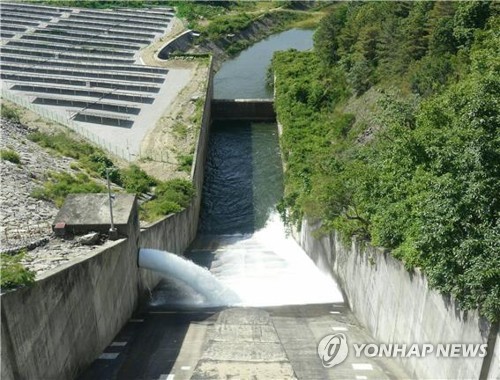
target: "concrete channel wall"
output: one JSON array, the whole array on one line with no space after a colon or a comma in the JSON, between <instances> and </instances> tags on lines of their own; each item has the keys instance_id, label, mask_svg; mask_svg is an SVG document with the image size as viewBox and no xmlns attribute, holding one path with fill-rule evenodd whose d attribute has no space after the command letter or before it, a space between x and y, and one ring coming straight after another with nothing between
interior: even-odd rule
<instances>
[{"instance_id":1,"label":"concrete channel wall","mask_svg":"<svg viewBox=\"0 0 500 380\"><path fill-rule=\"evenodd\" d=\"M136 264L138 247L136 236L131 236L66 267L50 272L30 287L7 293L2 295L1 326L2 331L1 348L1 379L73 379L76 374L97 357L126 322L138 304L138 279L139 271Z\"/></svg>"},{"instance_id":2,"label":"concrete channel wall","mask_svg":"<svg viewBox=\"0 0 500 380\"><path fill-rule=\"evenodd\" d=\"M158 54L158 58L163 59L169 59L170 54L174 53L178 51L187 51L191 45L193 41L193 35L191 30L187 30L166 43L160 50Z\"/></svg>"},{"instance_id":3,"label":"concrete channel wall","mask_svg":"<svg viewBox=\"0 0 500 380\"><path fill-rule=\"evenodd\" d=\"M214 99L212 102L212 107L213 119L222 120L241 120L264 121L274 122L276 119L276 114L274 108L274 99Z\"/></svg>"},{"instance_id":4,"label":"concrete channel wall","mask_svg":"<svg viewBox=\"0 0 500 380\"><path fill-rule=\"evenodd\" d=\"M488 343L490 352L486 358L437 358L434 354L421 358L397 358L406 369L411 378L434 379L469 379L480 378L497 379L499 374L500 350L497 325L492 326L473 311L466 312L460 311L454 301L429 288L425 276L418 272L411 273L406 270L401 262L393 258L389 253L353 239L351 246L342 243L339 234L335 233L318 236L317 230L321 225L303 221L301 231L295 233L295 238L311 258L322 271L331 275L340 285L352 310L358 319L380 343L419 344L473 343L478 344Z\"/></svg>"},{"instance_id":5,"label":"concrete channel wall","mask_svg":"<svg viewBox=\"0 0 500 380\"><path fill-rule=\"evenodd\" d=\"M1 294L1 379L72 379L85 368L107 347L141 302L141 298L161 280L157 274L137 267L137 251L142 247L161 249L181 254L189 245L196 235L204 173L204 167L211 119L212 81L212 65L211 65L202 125L197 143L191 176L196 189L196 194L187 210L168 216L146 229L133 231L127 239L120 240L92 254L46 274L32 286Z\"/></svg>"}]
</instances>

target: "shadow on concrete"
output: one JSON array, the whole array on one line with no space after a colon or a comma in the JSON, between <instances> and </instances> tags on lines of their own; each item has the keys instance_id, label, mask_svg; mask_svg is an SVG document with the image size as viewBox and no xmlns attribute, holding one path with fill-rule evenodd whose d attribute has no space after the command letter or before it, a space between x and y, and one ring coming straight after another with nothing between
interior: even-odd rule
<instances>
[{"instance_id":1,"label":"shadow on concrete","mask_svg":"<svg viewBox=\"0 0 500 380\"><path fill-rule=\"evenodd\" d=\"M197 300L185 285L175 283L164 278L154 290L149 304L135 314L116 336L113 341L95 361L77 378L81 380L106 380L110 379L128 380L165 378L171 373L187 334L190 324L204 322L223 308L211 308L196 305Z\"/></svg>"},{"instance_id":2,"label":"shadow on concrete","mask_svg":"<svg viewBox=\"0 0 500 380\"><path fill-rule=\"evenodd\" d=\"M170 373L178 356L190 324L202 321L210 317L210 314L193 312L191 313L176 313L140 314L124 326L111 345L106 348L100 359L96 359L78 379L83 380L93 380L118 379L122 380L151 379L158 379ZM116 357L112 355L118 353Z\"/></svg>"}]
</instances>

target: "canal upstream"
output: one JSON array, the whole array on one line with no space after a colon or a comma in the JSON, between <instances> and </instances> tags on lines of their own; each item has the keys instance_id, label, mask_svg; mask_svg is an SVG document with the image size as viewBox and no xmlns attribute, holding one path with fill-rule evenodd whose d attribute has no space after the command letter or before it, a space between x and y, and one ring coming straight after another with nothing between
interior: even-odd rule
<instances>
[{"instance_id":1,"label":"canal upstream","mask_svg":"<svg viewBox=\"0 0 500 380\"><path fill-rule=\"evenodd\" d=\"M164 278L152 294L150 304L134 316L100 357L84 373L81 379L154 379L169 380L192 379L351 379L409 378L392 361L357 358L351 352L339 368L325 368L317 354L318 342L325 336L333 333L348 334L350 343L369 343L374 341L358 323L344 301L339 286L326 274L322 273L289 235L275 208L283 195L283 176L277 124L242 121L215 121L211 127L207 158L198 236L184 256L208 270L215 281L230 290L236 296L226 303L209 300L179 278ZM312 31L291 30L271 37L253 46L234 59L224 64L214 80L216 98L266 98L272 95L265 85L266 73L273 51L291 48L307 49L312 47ZM208 288L214 281L206 281Z\"/></svg>"}]
</instances>

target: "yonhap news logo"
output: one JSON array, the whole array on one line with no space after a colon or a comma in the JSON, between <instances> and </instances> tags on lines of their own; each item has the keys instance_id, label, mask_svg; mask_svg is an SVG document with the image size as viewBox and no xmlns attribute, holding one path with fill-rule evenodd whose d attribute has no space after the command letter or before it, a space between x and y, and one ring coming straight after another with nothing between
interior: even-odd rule
<instances>
[{"instance_id":1,"label":"yonhap news logo","mask_svg":"<svg viewBox=\"0 0 500 380\"><path fill-rule=\"evenodd\" d=\"M326 336L319 342L317 350L319 356L322 361L323 366L326 368L330 368L334 366L343 362L347 357L349 351L347 341L345 334L341 333L331 334Z\"/></svg>"},{"instance_id":2,"label":"yonhap news logo","mask_svg":"<svg viewBox=\"0 0 500 380\"><path fill-rule=\"evenodd\" d=\"M349 345L345 334L341 333L327 335L321 339L316 350L325 368L331 368L345 361L352 347L355 358L372 358L376 357L393 358L397 357L406 358L425 358L426 356L433 355L438 358L484 358L487 354L487 344L462 343L430 344L393 344L355 343Z\"/></svg>"}]
</instances>

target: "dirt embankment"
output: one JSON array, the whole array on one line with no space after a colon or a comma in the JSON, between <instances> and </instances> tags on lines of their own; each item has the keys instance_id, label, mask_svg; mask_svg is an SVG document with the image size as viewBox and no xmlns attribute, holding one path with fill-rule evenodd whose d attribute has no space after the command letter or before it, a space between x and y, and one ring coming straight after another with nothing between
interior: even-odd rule
<instances>
[{"instance_id":1,"label":"dirt embankment","mask_svg":"<svg viewBox=\"0 0 500 380\"><path fill-rule=\"evenodd\" d=\"M193 46L184 52L197 54L204 53L209 53L213 55L214 63L214 68L216 72L224 61L255 43L275 33L294 27L296 22L310 18L312 14L306 11L275 11L264 14L254 21L246 28L237 33L227 35L212 41L204 38L198 45L195 41Z\"/></svg>"},{"instance_id":2,"label":"dirt embankment","mask_svg":"<svg viewBox=\"0 0 500 380\"><path fill-rule=\"evenodd\" d=\"M161 180L168 180L174 178L189 178L193 153L195 148L195 144L201 121L199 113L201 100L205 97L209 71L209 63L207 59L187 57L164 60L158 58L159 51L171 40L186 30L179 18L174 18L169 32L153 44L141 50L141 59L146 65L164 67L168 69L180 69L189 70L190 76L188 84L184 87L176 98L161 115L154 127L144 138L141 144L141 151L146 153L145 157L138 164L151 175Z\"/></svg>"}]
</instances>

